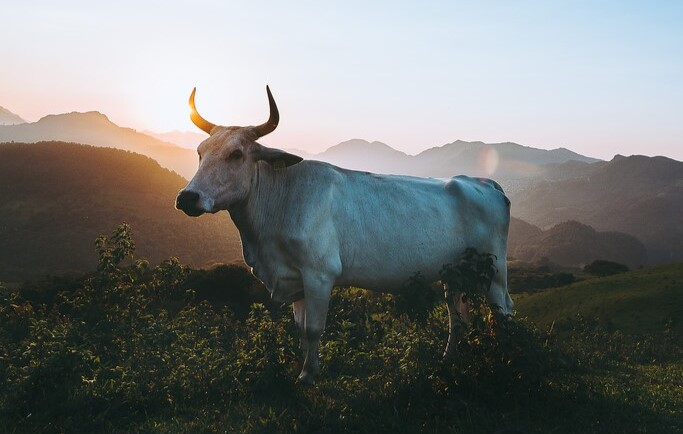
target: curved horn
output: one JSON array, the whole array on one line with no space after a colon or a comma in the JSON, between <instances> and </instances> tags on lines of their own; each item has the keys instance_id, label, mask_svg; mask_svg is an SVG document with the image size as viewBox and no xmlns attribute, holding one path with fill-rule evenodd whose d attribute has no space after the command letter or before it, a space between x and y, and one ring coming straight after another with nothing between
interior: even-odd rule
<instances>
[{"instance_id":1,"label":"curved horn","mask_svg":"<svg viewBox=\"0 0 683 434\"><path fill-rule=\"evenodd\" d=\"M266 86L267 94L269 102L270 110L270 115L268 121L258 126L252 127L257 136L260 137L264 136L270 133L275 130L279 122L279 112L277 106L268 85Z\"/></svg>"},{"instance_id":2,"label":"curved horn","mask_svg":"<svg viewBox=\"0 0 683 434\"><path fill-rule=\"evenodd\" d=\"M189 99L189 103L191 110L190 117L194 124L199 128L209 134L216 125L206 120L197 112L194 100L196 91L196 86L193 90Z\"/></svg>"}]
</instances>

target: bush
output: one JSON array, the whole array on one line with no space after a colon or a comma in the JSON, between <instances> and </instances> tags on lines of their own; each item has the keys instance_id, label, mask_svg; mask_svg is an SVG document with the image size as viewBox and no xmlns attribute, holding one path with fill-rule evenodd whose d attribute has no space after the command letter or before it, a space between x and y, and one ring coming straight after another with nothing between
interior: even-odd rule
<instances>
[{"instance_id":1,"label":"bush","mask_svg":"<svg viewBox=\"0 0 683 434\"><path fill-rule=\"evenodd\" d=\"M590 264L589 264L584 267L584 271L590 274L597 276L603 277L621 273L628 272L629 268L625 265L605 260L596 260Z\"/></svg>"}]
</instances>

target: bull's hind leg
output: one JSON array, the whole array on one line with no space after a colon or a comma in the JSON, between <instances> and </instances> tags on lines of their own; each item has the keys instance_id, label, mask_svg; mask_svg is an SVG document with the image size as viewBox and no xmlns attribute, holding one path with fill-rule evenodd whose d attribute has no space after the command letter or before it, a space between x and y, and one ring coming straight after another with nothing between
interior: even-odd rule
<instances>
[{"instance_id":1,"label":"bull's hind leg","mask_svg":"<svg viewBox=\"0 0 683 434\"><path fill-rule=\"evenodd\" d=\"M512 315L513 311L513 302L509 294L507 286L507 265L504 255L502 258L496 261L497 272L493 279L489 290L486 295L489 305L496 308L502 313L508 315Z\"/></svg>"},{"instance_id":2,"label":"bull's hind leg","mask_svg":"<svg viewBox=\"0 0 683 434\"><path fill-rule=\"evenodd\" d=\"M469 319L468 305L463 299L463 294L458 292L449 292L447 285L444 285L446 303L448 311L449 323L449 335L445 351L443 357L448 358L454 356L455 348L458 339L462 334Z\"/></svg>"}]
</instances>

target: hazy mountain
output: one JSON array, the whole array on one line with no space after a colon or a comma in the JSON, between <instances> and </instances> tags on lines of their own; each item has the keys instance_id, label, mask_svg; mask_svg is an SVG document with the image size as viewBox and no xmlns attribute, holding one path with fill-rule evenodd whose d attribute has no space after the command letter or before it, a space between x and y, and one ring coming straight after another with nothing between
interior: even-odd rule
<instances>
[{"instance_id":1,"label":"hazy mountain","mask_svg":"<svg viewBox=\"0 0 683 434\"><path fill-rule=\"evenodd\" d=\"M359 139L354 139L334 146L322 153L309 156L313 159L320 160L347 168L382 173L399 174L445 178L460 174L491 177L501 183L506 190L516 191L526 186L532 178L546 176L548 171L547 165L573 161L586 164L600 161L562 148L551 150L546 150L528 147L509 142L503 143L488 144L481 142L467 142L459 140L443 146L431 148L417 155L412 156L396 150L381 142L369 142Z\"/></svg>"},{"instance_id":2,"label":"hazy mountain","mask_svg":"<svg viewBox=\"0 0 683 434\"><path fill-rule=\"evenodd\" d=\"M194 175L197 167L197 157L195 151L179 147L159 140L129 128L120 127L112 122L104 115L98 112L88 112L84 113L72 112L73 113L46 116L36 122L17 125L0 126L0 142L35 142L51 140L80 143L103 147L110 147L132 151L146 155L156 160L162 166L172 170L189 179Z\"/></svg>"},{"instance_id":3,"label":"hazy mountain","mask_svg":"<svg viewBox=\"0 0 683 434\"><path fill-rule=\"evenodd\" d=\"M511 195L513 215L544 229L567 220L576 220L589 225L600 231L619 231L635 236L646 245L650 263L663 263L683 260L683 163L665 157L617 156L611 161L584 165L573 163L548 167L548 177L539 179L523 190Z\"/></svg>"},{"instance_id":4,"label":"hazy mountain","mask_svg":"<svg viewBox=\"0 0 683 434\"><path fill-rule=\"evenodd\" d=\"M542 166L551 163L563 163L568 161L595 162L599 160L581 155L563 148L548 150L529 147L509 142L488 144L481 142L468 142L459 140L440 147L429 148L416 156L418 174L425 176L427 172L436 177L451 177L454 173L475 176L489 176L502 179L515 178L524 178L544 171Z\"/></svg>"},{"instance_id":5,"label":"hazy mountain","mask_svg":"<svg viewBox=\"0 0 683 434\"><path fill-rule=\"evenodd\" d=\"M313 155L312 159L328 162L345 168L382 173L405 174L409 174L410 164L412 157L402 152L398 151L383 143L379 142L370 142L360 139L353 139L333 146L321 153Z\"/></svg>"},{"instance_id":6,"label":"hazy mountain","mask_svg":"<svg viewBox=\"0 0 683 434\"><path fill-rule=\"evenodd\" d=\"M200 266L216 262L241 262L241 249L237 231L226 213L191 218L174 209L175 195L187 182L178 175L162 168L153 159L126 151L58 142L0 144L0 265L0 281L13 281L41 276L47 273L93 270L96 263L94 240L99 234L109 234L119 223L126 222L131 225L139 256L148 258L154 263L176 255L182 262Z\"/></svg>"},{"instance_id":7,"label":"hazy mountain","mask_svg":"<svg viewBox=\"0 0 683 434\"><path fill-rule=\"evenodd\" d=\"M176 130L162 133L157 133L145 130L143 133L162 141L183 147L192 149L196 149L199 144L204 140L209 137L207 134Z\"/></svg>"},{"instance_id":8,"label":"hazy mountain","mask_svg":"<svg viewBox=\"0 0 683 434\"><path fill-rule=\"evenodd\" d=\"M0 125L12 125L25 123L26 121L19 116L13 113L5 108L0 106Z\"/></svg>"},{"instance_id":9,"label":"hazy mountain","mask_svg":"<svg viewBox=\"0 0 683 434\"><path fill-rule=\"evenodd\" d=\"M554 263L569 266L583 266L597 259L605 259L636 267L647 263L647 255L646 248L643 243L633 236L618 232L599 232L587 225L574 221L566 221L544 231L537 227L518 219L513 218L511 222L508 247L508 257L527 262L540 262L544 257Z\"/></svg>"}]
</instances>

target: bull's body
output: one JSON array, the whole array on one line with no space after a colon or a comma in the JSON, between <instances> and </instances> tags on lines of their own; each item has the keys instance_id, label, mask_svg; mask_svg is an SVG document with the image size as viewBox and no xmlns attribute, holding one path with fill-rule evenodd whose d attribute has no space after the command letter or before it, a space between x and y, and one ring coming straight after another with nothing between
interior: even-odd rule
<instances>
[{"instance_id":1,"label":"bull's body","mask_svg":"<svg viewBox=\"0 0 683 434\"><path fill-rule=\"evenodd\" d=\"M509 220L509 210L507 200L497 184L490 180L460 176L447 180L401 176L381 175L344 169L319 161L304 161L284 170L273 169L269 164L259 163L257 181L250 199L228 209L241 234L245 261L277 301L290 301L312 292L328 291L332 288L306 287L307 276L312 275L334 286L355 286L374 290L389 291L400 288L418 270L430 281L437 281L439 271L445 263L452 263L468 246L495 255L497 268L505 274L506 243ZM510 312L511 304L506 290L493 300L505 311ZM499 281L500 288L492 287L492 294L505 289L504 281Z\"/></svg>"},{"instance_id":2,"label":"bull's body","mask_svg":"<svg viewBox=\"0 0 683 434\"><path fill-rule=\"evenodd\" d=\"M176 206L190 216L228 210L241 235L245 260L257 277L263 281L275 300L292 302L296 324L300 331L304 362L300 380L311 383L318 370L318 345L325 323L333 286L352 286L389 291L400 288L414 273L420 272L429 280L436 280L443 265L453 262L468 247L494 255L497 271L487 295L489 301L505 313L512 313L512 302L507 292L506 253L509 218L509 202L498 185L491 180L458 176L449 180L381 175L343 169L326 163L309 161L283 151L266 147L256 142L258 138L273 131L278 124L279 114L272 95L268 89L271 113L268 122L255 127L222 127L208 122L198 114L194 106L194 90L190 99L192 121L211 136L198 146L200 163L197 173L177 197ZM459 305L457 297L451 297L448 301L452 337ZM452 352L453 340L449 339L446 352Z\"/></svg>"}]
</instances>

